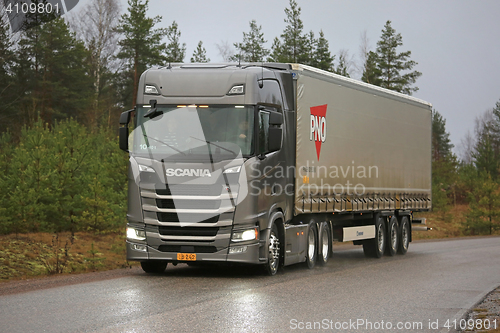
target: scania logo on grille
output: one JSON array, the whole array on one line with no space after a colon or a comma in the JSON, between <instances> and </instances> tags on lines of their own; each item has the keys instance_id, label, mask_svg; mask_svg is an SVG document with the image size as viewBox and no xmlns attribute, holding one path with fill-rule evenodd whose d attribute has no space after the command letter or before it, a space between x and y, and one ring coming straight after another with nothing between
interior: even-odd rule
<instances>
[{"instance_id":1,"label":"scania logo on grille","mask_svg":"<svg viewBox=\"0 0 500 333\"><path fill-rule=\"evenodd\" d=\"M207 169L182 169L178 168L178 169L177 169L170 168L166 169L166 176L169 177L173 176L182 177L187 176L194 177L211 177L211 172Z\"/></svg>"}]
</instances>

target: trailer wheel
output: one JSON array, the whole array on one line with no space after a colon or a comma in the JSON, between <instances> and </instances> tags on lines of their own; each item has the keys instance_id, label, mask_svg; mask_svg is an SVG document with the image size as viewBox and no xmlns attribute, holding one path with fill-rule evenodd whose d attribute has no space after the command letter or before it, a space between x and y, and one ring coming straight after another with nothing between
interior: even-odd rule
<instances>
[{"instance_id":1,"label":"trailer wheel","mask_svg":"<svg viewBox=\"0 0 500 333\"><path fill-rule=\"evenodd\" d=\"M330 228L327 222L322 222L320 225L319 236L318 240L319 240L318 244L319 246L318 257L320 266L321 265L325 265L327 262L331 252L330 229Z\"/></svg>"},{"instance_id":2,"label":"trailer wheel","mask_svg":"<svg viewBox=\"0 0 500 333\"><path fill-rule=\"evenodd\" d=\"M385 251L386 240L385 242L386 237L385 226L385 219L379 215L375 215L375 238L367 240L363 242L363 249L365 256L370 257L381 258Z\"/></svg>"},{"instance_id":3,"label":"trailer wheel","mask_svg":"<svg viewBox=\"0 0 500 333\"><path fill-rule=\"evenodd\" d=\"M163 261L143 261L140 263L143 270L147 273L163 273L165 270L167 266L167 262Z\"/></svg>"},{"instance_id":4,"label":"trailer wheel","mask_svg":"<svg viewBox=\"0 0 500 333\"><path fill-rule=\"evenodd\" d=\"M268 262L264 266L265 271L268 275L272 276L276 275L279 268L280 262L280 243L278 229L275 223L273 222L270 233L269 238L268 258Z\"/></svg>"},{"instance_id":5,"label":"trailer wheel","mask_svg":"<svg viewBox=\"0 0 500 333\"><path fill-rule=\"evenodd\" d=\"M409 246L410 231L409 220L407 216L402 216L399 230L400 234L399 238L400 240L398 249L398 253L403 255L407 253Z\"/></svg>"},{"instance_id":6,"label":"trailer wheel","mask_svg":"<svg viewBox=\"0 0 500 333\"><path fill-rule=\"evenodd\" d=\"M309 269L311 269L315 267L317 256L317 230L315 222L311 222L308 231L307 241L306 256L306 263Z\"/></svg>"},{"instance_id":7,"label":"trailer wheel","mask_svg":"<svg viewBox=\"0 0 500 333\"><path fill-rule=\"evenodd\" d=\"M388 224L387 231L387 238L386 251L387 255L392 256L393 256L397 253L399 245L400 239L398 224L397 218L394 216L392 216Z\"/></svg>"}]
</instances>

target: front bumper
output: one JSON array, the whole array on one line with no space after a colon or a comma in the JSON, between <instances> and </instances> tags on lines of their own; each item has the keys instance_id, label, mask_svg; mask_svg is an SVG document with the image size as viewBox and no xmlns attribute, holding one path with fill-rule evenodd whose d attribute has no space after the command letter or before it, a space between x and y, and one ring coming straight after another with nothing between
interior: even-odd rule
<instances>
[{"instance_id":1,"label":"front bumper","mask_svg":"<svg viewBox=\"0 0 500 333\"><path fill-rule=\"evenodd\" d=\"M196 261L209 262L231 262L236 263L259 264L264 263L259 258L260 243L255 243L247 244L238 243L230 246L230 248L237 248L246 247L245 252L229 253L229 248L225 248L213 253L196 253ZM173 263L184 262L190 262L188 261L177 261L177 252L163 252L142 243L136 243L127 240L126 244L127 254L127 260L132 261L160 260ZM141 251L136 249L136 245L145 246L146 251Z\"/></svg>"}]
</instances>

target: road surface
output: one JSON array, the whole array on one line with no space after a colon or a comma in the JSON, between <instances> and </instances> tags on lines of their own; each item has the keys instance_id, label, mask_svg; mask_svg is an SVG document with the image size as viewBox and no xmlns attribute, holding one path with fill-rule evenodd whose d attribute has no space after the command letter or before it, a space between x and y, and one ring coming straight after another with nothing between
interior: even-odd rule
<instances>
[{"instance_id":1,"label":"road surface","mask_svg":"<svg viewBox=\"0 0 500 333\"><path fill-rule=\"evenodd\" d=\"M285 272L274 277L263 276L255 267L231 268L195 268L184 265L168 266L164 274L151 276L134 269L126 277L35 290L0 296L0 332L287 332L446 332L457 323L461 316L488 292L500 285L500 237L487 237L411 243L407 255L377 259L365 258L361 247L336 246L334 255L325 267L319 267L309 270L302 265L286 267Z\"/></svg>"}]
</instances>

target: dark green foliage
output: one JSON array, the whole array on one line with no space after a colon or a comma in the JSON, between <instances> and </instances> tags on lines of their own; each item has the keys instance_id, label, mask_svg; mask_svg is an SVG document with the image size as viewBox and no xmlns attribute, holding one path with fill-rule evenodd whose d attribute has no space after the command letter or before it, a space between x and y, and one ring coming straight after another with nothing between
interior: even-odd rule
<instances>
[{"instance_id":1,"label":"dark green foliage","mask_svg":"<svg viewBox=\"0 0 500 333\"><path fill-rule=\"evenodd\" d=\"M308 47L308 37L303 34L303 23L300 17L301 8L300 8L295 0L290 0L290 8L285 8L286 17L284 21L287 25L281 35L281 41L275 37L272 47L270 56L268 60L271 61L289 63L309 63L310 50Z\"/></svg>"},{"instance_id":2,"label":"dark green foliage","mask_svg":"<svg viewBox=\"0 0 500 333\"><path fill-rule=\"evenodd\" d=\"M500 191L499 184L493 180L489 174L484 172L479 172L475 180L475 185L473 190L469 195L469 208L464 225L465 232L472 235L483 234L492 234L494 230L500 229Z\"/></svg>"},{"instance_id":3,"label":"dark green foliage","mask_svg":"<svg viewBox=\"0 0 500 333\"><path fill-rule=\"evenodd\" d=\"M451 149L454 147L449 138L449 133L447 133L445 128L446 124L446 121L437 110L433 110L432 115L432 160L435 161L441 160L451 154Z\"/></svg>"},{"instance_id":4,"label":"dark green foliage","mask_svg":"<svg viewBox=\"0 0 500 333\"><path fill-rule=\"evenodd\" d=\"M377 55L374 51L370 51L367 56L366 61L364 65L363 72L361 80L364 82L375 85L380 86L381 84L381 72L379 68L377 66Z\"/></svg>"},{"instance_id":5,"label":"dark green foliage","mask_svg":"<svg viewBox=\"0 0 500 333\"><path fill-rule=\"evenodd\" d=\"M445 128L446 122L444 118L440 115L438 111L434 110L432 114L432 190L433 210L442 213L441 218L446 221L449 217L447 214L450 207L450 203L456 204L456 188L458 179L457 175L458 167L457 157L451 151L453 146L450 142L449 135Z\"/></svg>"},{"instance_id":6,"label":"dark green foliage","mask_svg":"<svg viewBox=\"0 0 500 333\"><path fill-rule=\"evenodd\" d=\"M3 189L1 198L3 215L0 219L0 229L1 233L35 232L40 231L53 232L86 230L99 231L117 230L123 225L122 220L125 215L126 197L126 158L116 145L116 138L104 129L92 136L85 127L70 119L57 123L50 129L39 121L31 128L23 128L18 146L13 146L9 135L3 135L0 141L2 157L1 167L3 172L0 177L0 183Z\"/></svg>"},{"instance_id":7,"label":"dark green foliage","mask_svg":"<svg viewBox=\"0 0 500 333\"><path fill-rule=\"evenodd\" d=\"M262 27L257 25L256 21L252 20L250 23L250 31L247 33L243 32L243 42L239 43L234 43L235 48L238 50L238 54L234 55L232 60L236 61L240 60L246 62L264 62L265 57L269 55L270 51L263 46L267 42L264 38L264 35L261 31Z\"/></svg>"},{"instance_id":8,"label":"dark green foliage","mask_svg":"<svg viewBox=\"0 0 500 333\"><path fill-rule=\"evenodd\" d=\"M324 33L321 29L319 33L319 37L317 40L316 46L314 54L312 58L312 66L328 71L333 71L333 63L336 56L332 56L329 50L329 45L328 40L324 37Z\"/></svg>"},{"instance_id":9,"label":"dark green foliage","mask_svg":"<svg viewBox=\"0 0 500 333\"><path fill-rule=\"evenodd\" d=\"M363 75L365 81L392 90L411 95L414 92L419 88L412 86L422 74L417 71L411 71L417 64L414 60L409 60L411 55L411 51L407 51L398 53L397 48L403 45L401 34L396 32L391 25L391 21L387 21L382 32L381 38L377 43L376 53L370 52L365 65L365 70L366 74ZM375 61L377 70L372 69Z\"/></svg>"},{"instance_id":10,"label":"dark green foliage","mask_svg":"<svg viewBox=\"0 0 500 333\"><path fill-rule=\"evenodd\" d=\"M190 60L193 63L206 63L210 62L210 60L206 55L206 50L203 46L203 42L201 41L198 42L197 48L194 52L193 55Z\"/></svg>"},{"instance_id":11,"label":"dark green foliage","mask_svg":"<svg viewBox=\"0 0 500 333\"><path fill-rule=\"evenodd\" d=\"M166 52L165 50L166 55L165 60L169 62L183 62L185 56L186 48L186 43L181 44L179 40L182 33L178 29L178 24L174 21L167 29L167 33L166 35L170 43L166 47Z\"/></svg>"},{"instance_id":12,"label":"dark green foliage","mask_svg":"<svg viewBox=\"0 0 500 333\"><path fill-rule=\"evenodd\" d=\"M166 46L161 40L166 36L169 30L165 28L154 29L154 26L162 20L161 16L157 16L150 18L146 16L149 0L144 1L140 0L128 0L128 13L121 16L117 30L123 37L119 42L120 50L117 57L125 62L124 69L118 74L118 87L122 97L124 107L134 106L136 100L138 83L141 73L153 65L162 65L166 60L165 56Z\"/></svg>"}]
</instances>

